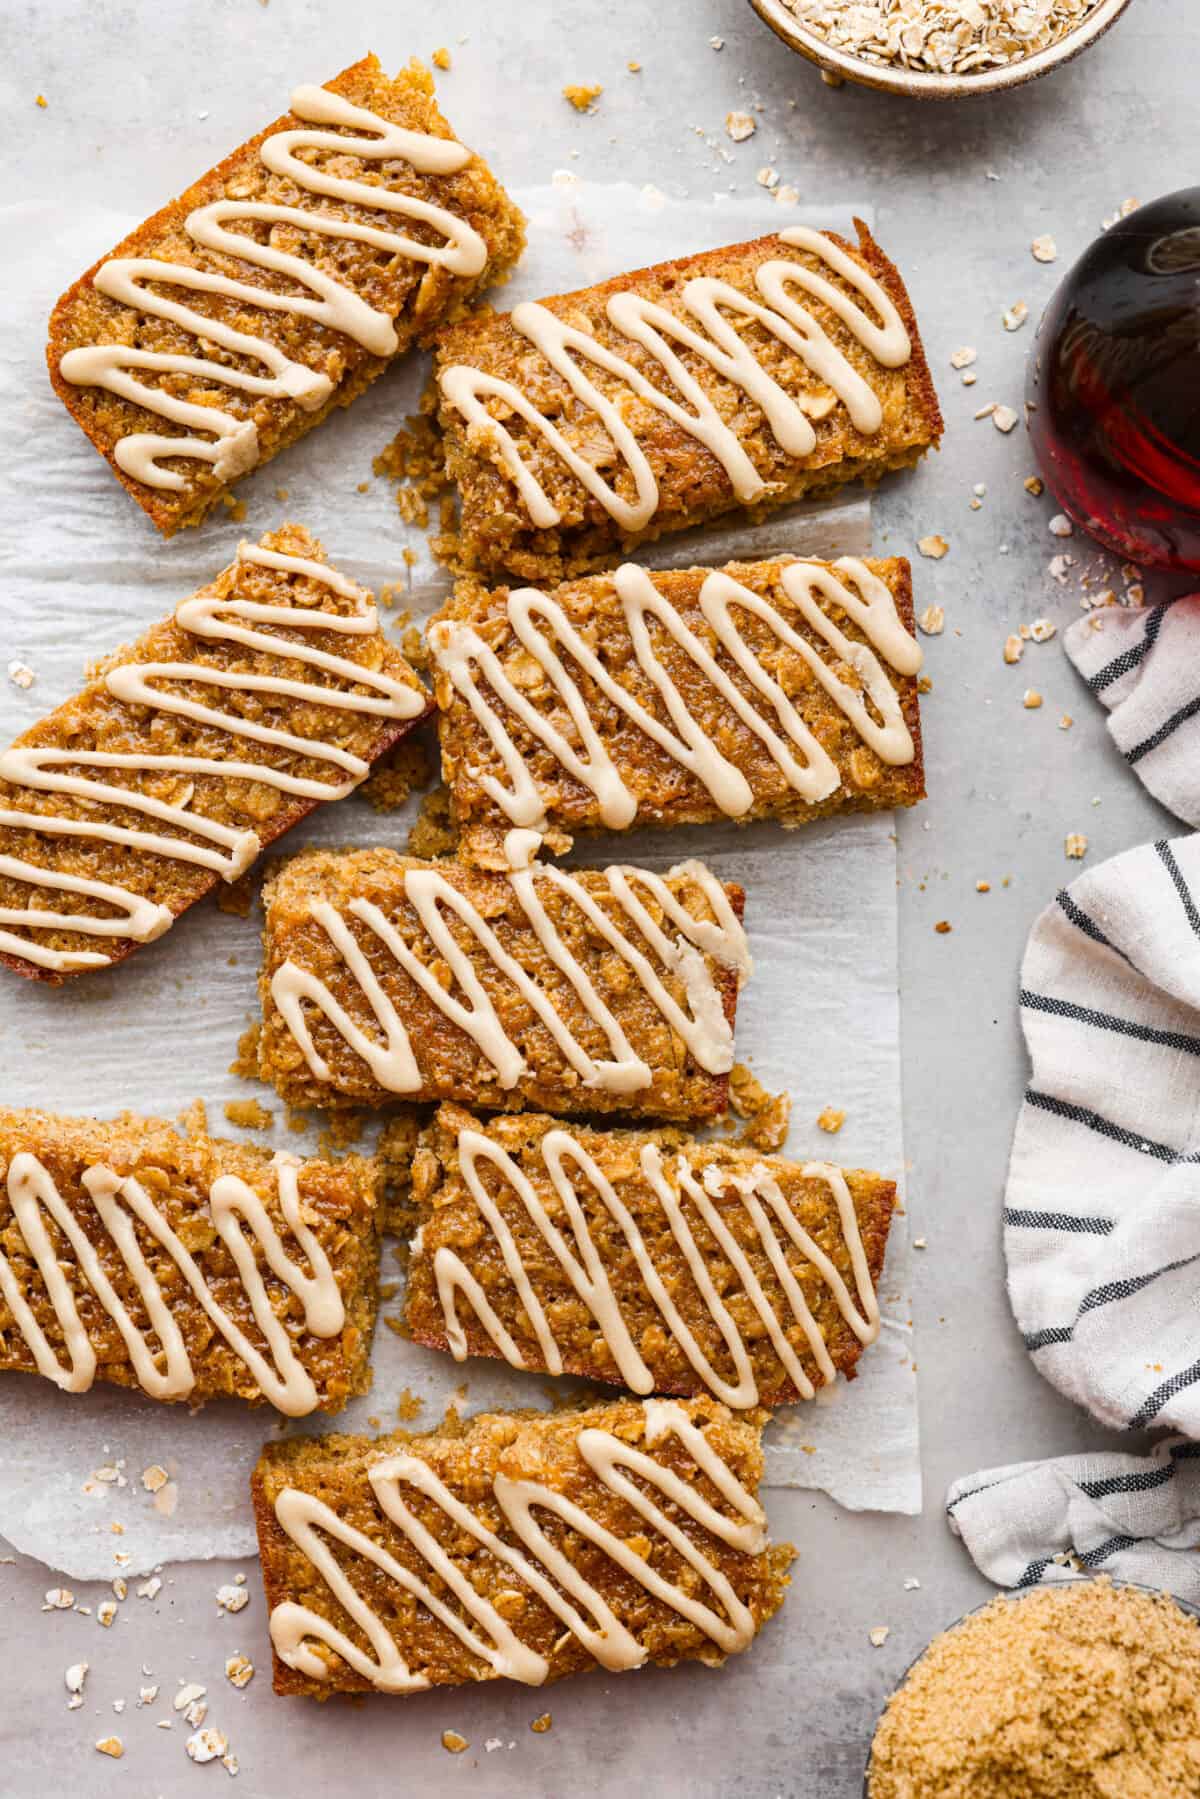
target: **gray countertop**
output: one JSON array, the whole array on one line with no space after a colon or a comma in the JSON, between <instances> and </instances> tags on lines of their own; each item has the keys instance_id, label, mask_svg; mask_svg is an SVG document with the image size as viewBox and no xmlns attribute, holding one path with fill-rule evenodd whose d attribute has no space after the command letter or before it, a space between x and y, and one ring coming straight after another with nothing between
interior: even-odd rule
<instances>
[{"instance_id":1,"label":"gray countertop","mask_svg":"<svg viewBox=\"0 0 1200 1799\"><path fill-rule=\"evenodd\" d=\"M1191 178L1200 12L1178 0L1139 0L1109 37L1058 75L1008 96L943 107L825 86L737 0L687 0L673 6L533 0L520 7L376 0L334 7L315 0L5 1L9 200L54 196L146 213L278 110L281 85L324 76L373 47L388 66L448 44L456 66L439 80L454 126L514 185L544 181L561 166L590 179L653 183L670 193L750 192L764 163L814 201L869 196L881 241L907 276L948 421L942 454L878 492L876 547L915 558L919 601L945 605L945 635L927 642L934 687L923 708L930 800L899 823L905 1111L913 1227L929 1244L917 1263L916 1314L926 1505L922 1518L846 1514L812 1493L772 1492L772 1527L801 1550L786 1610L751 1653L717 1674L695 1669L574 1680L543 1695L506 1685L401 1704L306 1706L271 1698L264 1609L252 1566L248 1609L222 1617L213 1594L234 1572L225 1563L170 1567L156 1601L127 1599L116 1625L39 1608L53 1577L33 1562L0 1568L7 1667L0 1691L0 1794L176 1795L228 1777L190 1764L169 1698L181 1678L209 1687L210 1715L240 1758L243 1798L289 1793L616 1794L633 1786L680 1795L857 1799L872 1722L890 1684L926 1640L986 1592L941 1514L946 1483L979 1467L1100 1446L1105 1435L1040 1380L1021 1347L1005 1298L998 1212L1025 1064L1014 1003L1018 962L1030 922L1077 866L1063 859L1067 832L1087 833L1089 863L1177 827L1133 782L1056 639L1005 667L1002 640L1022 622L1046 615L1062 627L1079 615L1078 575L1098 557L1048 534L1053 505L1022 490L1032 465L1021 429L1006 438L972 412L993 399L1019 408L1036 315L1073 259L1127 195L1148 199ZM756 137L734 148L723 134L725 112L762 104ZM567 81L604 84L598 111L578 118L559 97ZM92 1663L82 1709L67 1712L62 1670L82 1658ZM979 347L978 384L965 389L947 359L959 344ZM233 1650L248 1652L259 1673L241 1694L222 1675ZM915 557L917 538L941 531L952 547L938 564ZM1033 315L1023 332L1005 333L1001 312L1022 297ZM1080 559L1065 586L1048 576L1049 558L1065 548ZM801 1068L792 1084L801 1107L830 1100ZM1044 231L1057 238L1059 263L1038 265L1028 247ZM125 1760L107 1763L92 1745L113 1730L126 1740ZM460 1730L471 1749L455 1759L440 1747L442 1729ZM137 1688L156 1682L159 1701L139 1711ZM528 1724L548 1705L554 1728L532 1735ZM218 110L206 100L206 68L223 96ZM1044 693L1040 711L1021 707L1027 686ZM968 509L975 482L988 488L979 511ZM891 1626L880 1650L867 1637L877 1624Z\"/></svg>"}]
</instances>

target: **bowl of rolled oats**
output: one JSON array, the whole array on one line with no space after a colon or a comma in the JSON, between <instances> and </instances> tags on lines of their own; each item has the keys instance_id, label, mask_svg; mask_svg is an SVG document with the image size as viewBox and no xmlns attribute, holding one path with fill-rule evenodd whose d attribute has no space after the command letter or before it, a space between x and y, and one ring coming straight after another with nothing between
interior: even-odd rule
<instances>
[{"instance_id":1,"label":"bowl of rolled oats","mask_svg":"<svg viewBox=\"0 0 1200 1799\"><path fill-rule=\"evenodd\" d=\"M1097 41L1120 17L1132 0L750 0L756 12L788 46L820 67L824 79L835 87L845 80L911 97L935 99L957 98L1019 86L1065 63Z\"/></svg>"}]
</instances>

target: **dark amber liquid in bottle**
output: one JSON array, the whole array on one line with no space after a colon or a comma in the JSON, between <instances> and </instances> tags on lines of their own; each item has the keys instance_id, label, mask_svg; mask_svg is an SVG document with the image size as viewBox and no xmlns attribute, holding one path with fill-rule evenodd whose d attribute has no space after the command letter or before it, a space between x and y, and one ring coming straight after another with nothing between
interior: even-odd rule
<instances>
[{"instance_id":1,"label":"dark amber liquid in bottle","mask_svg":"<svg viewBox=\"0 0 1200 1799\"><path fill-rule=\"evenodd\" d=\"M1040 469L1065 511L1084 529L1124 557L1139 563L1200 572L1200 189L1177 191L1136 211L1097 240L1066 278L1043 317L1031 370L1029 427Z\"/></svg>"}]
</instances>

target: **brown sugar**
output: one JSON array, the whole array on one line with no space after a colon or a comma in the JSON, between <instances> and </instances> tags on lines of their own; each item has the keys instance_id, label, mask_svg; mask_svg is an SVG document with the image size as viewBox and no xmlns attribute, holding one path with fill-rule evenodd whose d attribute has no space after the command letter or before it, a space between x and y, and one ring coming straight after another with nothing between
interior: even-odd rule
<instances>
[{"instance_id":1,"label":"brown sugar","mask_svg":"<svg viewBox=\"0 0 1200 1799\"><path fill-rule=\"evenodd\" d=\"M870 1799L1081 1799L1193 1799L1200 1790L1200 1625L1164 1594L1151 1594L1098 1579L1035 1590L1017 1599L1003 1596L936 1639L889 1702L874 1739L869 1782Z\"/></svg>"},{"instance_id":2,"label":"brown sugar","mask_svg":"<svg viewBox=\"0 0 1200 1799\"><path fill-rule=\"evenodd\" d=\"M700 864L687 864L664 878L630 868L493 874L452 861L426 863L382 849L345 853L309 851L283 864L264 884L264 961L259 985L265 1025L259 1042L260 1072L290 1104L336 1106L450 1099L508 1111L521 1104L567 1113L621 1112L672 1119L710 1118L725 1111L739 981L747 966L740 886L719 884Z\"/></svg>"},{"instance_id":3,"label":"brown sugar","mask_svg":"<svg viewBox=\"0 0 1200 1799\"><path fill-rule=\"evenodd\" d=\"M247 142L136 230L62 296L52 314L47 355L55 391L127 490L165 535L202 520L235 479L317 426L336 407L345 407L420 336L461 314L480 289L504 278L522 251L524 221L481 159L469 153L458 170L420 171L413 160L356 156L351 146L367 127L352 115L319 121L288 113ZM319 90L374 116L372 135L392 126L442 141L454 135L436 104L430 73L415 62L391 80L369 55ZM120 258L147 258L239 284L233 293L174 280L163 283L175 317L161 316L163 295L136 282L113 293L105 267ZM188 359L183 367L130 360L119 365L113 381L135 379L146 399L85 381L100 374L111 346L135 347L131 355ZM440 208L449 223L470 233L483 261L473 273L442 260L448 232L422 208ZM188 229L189 215L214 206L228 207L220 248L210 247ZM347 148L296 144L294 155L277 141L282 132L343 135ZM160 440L209 429L217 441L192 436L190 451L167 455ZM301 196L313 218L329 220L329 229L297 230L295 216ZM302 260L320 284L292 309ZM323 193L318 183L329 178L353 185L359 193ZM361 197L378 185L393 203L377 209ZM151 470L141 468L138 441L154 443ZM203 407L214 417L211 427L179 413ZM254 305L247 288L276 296L272 306ZM329 312L358 326L354 335L332 323ZM178 316L181 310L197 319L195 332ZM328 296L330 290L345 303L341 314ZM290 378L270 380L282 363ZM215 343L202 330L211 321Z\"/></svg>"},{"instance_id":4,"label":"brown sugar","mask_svg":"<svg viewBox=\"0 0 1200 1799\"><path fill-rule=\"evenodd\" d=\"M253 1476L252 1490L275 1659L275 1691L324 1698L331 1692L382 1689L397 1693L511 1676L533 1686L598 1667L597 1654L613 1669L696 1660L714 1667L744 1648L783 1602L793 1550L769 1543L755 1494L762 1470L760 1430L711 1401L621 1401L570 1412L481 1415L426 1436L296 1438L267 1445ZM309 1557L309 1542L320 1548L321 1566ZM440 1597L422 1604L431 1583Z\"/></svg>"},{"instance_id":5,"label":"brown sugar","mask_svg":"<svg viewBox=\"0 0 1200 1799\"><path fill-rule=\"evenodd\" d=\"M840 1372L850 1379L879 1326L876 1296L895 1198L894 1184L871 1172L801 1165L730 1144L690 1141L679 1134L597 1130L526 1112L487 1121L448 1104L440 1108L413 1161L413 1198L419 1214L405 1297L405 1316L413 1340L430 1348L506 1359L514 1366L662 1393L717 1396L738 1411L810 1398ZM589 1245L597 1266L582 1272Z\"/></svg>"},{"instance_id":6,"label":"brown sugar","mask_svg":"<svg viewBox=\"0 0 1200 1799\"><path fill-rule=\"evenodd\" d=\"M436 373L447 469L461 496L457 536L433 547L463 572L508 573L524 581L560 580L612 564L637 545L748 507L748 522L785 503L912 465L941 438L941 417L909 299L897 271L860 222L857 245L825 233L816 246L773 235L617 276L594 287L545 299L536 313L482 313L436 334ZM727 283L736 327L714 321L690 284ZM821 375L795 347L799 306L818 332ZM825 378L828 373L845 393L868 387L875 401L851 413ZM885 305L893 321L882 344L866 321ZM786 449L762 407L793 421ZM617 421L631 436L622 452L611 434ZM647 307L661 347L654 349L643 326ZM776 275L790 263L797 272L776 289ZM530 333L546 334L553 361ZM558 320L571 332L560 352ZM743 361L730 374L731 343ZM680 369L689 385L680 406Z\"/></svg>"}]
</instances>

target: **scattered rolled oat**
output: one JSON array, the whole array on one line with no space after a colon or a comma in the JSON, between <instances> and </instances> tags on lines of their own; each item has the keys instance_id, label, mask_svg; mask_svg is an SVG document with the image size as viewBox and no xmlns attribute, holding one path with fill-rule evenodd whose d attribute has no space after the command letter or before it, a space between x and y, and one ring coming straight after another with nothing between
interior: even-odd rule
<instances>
[{"instance_id":1,"label":"scattered rolled oat","mask_svg":"<svg viewBox=\"0 0 1200 1799\"><path fill-rule=\"evenodd\" d=\"M63 1587L46 1590L43 1610L62 1609L72 1609L75 1604L75 1597L72 1591Z\"/></svg>"},{"instance_id":2,"label":"scattered rolled oat","mask_svg":"<svg viewBox=\"0 0 1200 1799\"><path fill-rule=\"evenodd\" d=\"M167 1470L160 1465L156 1464L146 1467L141 1476L142 1485L149 1493L155 1493L168 1483L169 1477Z\"/></svg>"},{"instance_id":3,"label":"scattered rolled oat","mask_svg":"<svg viewBox=\"0 0 1200 1799\"><path fill-rule=\"evenodd\" d=\"M548 1732L552 1726L552 1716L550 1712L546 1712L531 1721L530 1728L532 1732L540 1734Z\"/></svg>"},{"instance_id":4,"label":"scattered rolled oat","mask_svg":"<svg viewBox=\"0 0 1200 1799\"><path fill-rule=\"evenodd\" d=\"M800 197L799 190L790 184L784 183L774 190L774 198L777 204L784 205L798 205Z\"/></svg>"},{"instance_id":5,"label":"scattered rolled oat","mask_svg":"<svg viewBox=\"0 0 1200 1799\"><path fill-rule=\"evenodd\" d=\"M919 1590L921 1586L919 1579L912 1577L907 1577L902 1584L905 1591L912 1591Z\"/></svg>"},{"instance_id":6,"label":"scattered rolled oat","mask_svg":"<svg viewBox=\"0 0 1200 1799\"><path fill-rule=\"evenodd\" d=\"M922 613L918 618L917 622L922 632L929 635L938 635L943 632L945 623L945 615L944 608L939 605L931 604Z\"/></svg>"},{"instance_id":7,"label":"scattered rolled oat","mask_svg":"<svg viewBox=\"0 0 1200 1799\"><path fill-rule=\"evenodd\" d=\"M1045 617L1036 619L1030 629L1030 637L1037 643L1043 643L1053 638L1056 634L1057 627L1054 623Z\"/></svg>"},{"instance_id":8,"label":"scattered rolled oat","mask_svg":"<svg viewBox=\"0 0 1200 1799\"><path fill-rule=\"evenodd\" d=\"M244 1585L225 1585L217 1589L216 1598L218 1607L230 1613L240 1612L249 1602L249 1593Z\"/></svg>"},{"instance_id":9,"label":"scattered rolled oat","mask_svg":"<svg viewBox=\"0 0 1200 1799\"><path fill-rule=\"evenodd\" d=\"M951 355L950 362L952 367L957 370L962 370L971 366L977 359L977 351L975 347L965 346L955 350Z\"/></svg>"},{"instance_id":10,"label":"scattered rolled oat","mask_svg":"<svg viewBox=\"0 0 1200 1799\"><path fill-rule=\"evenodd\" d=\"M17 658L9 662L7 671L9 680L18 688L27 689L32 686L36 677L33 669L26 663Z\"/></svg>"},{"instance_id":11,"label":"scattered rolled oat","mask_svg":"<svg viewBox=\"0 0 1200 1799\"><path fill-rule=\"evenodd\" d=\"M587 113L594 111L596 102L603 91L602 85L570 84L562 88L562 95L578 113Z\"/></svg>"},{"instance_id":12,"label":"scattered rolled oat","mask_svg":"<svg viewBox=\"0 0 1200 1799\"><path fill-rule=\"evenodd\" d=\"M768 165L759 169L756 176L757 183L771 191L778 186L780 178L778 171Z\"/></svg>"},{"instance_id":13,"label":"scattered rolled oat","mask_svg":"<svg viewBox=\"0 0 1200 1799\"><path fill-rule=\"evenodd\" d=\"M976 891L982 894L987 893L991 891L991 885L989 881L985 880L978 880L975 885Z\"/></svg>"},{"instance_id":14,"label":"scattered rolled oat","mask_svg":"<svg viewBox=\"0 0 1200 1799\"><path fill-rule=\"evenodd\" d=\"M113 1600L106 1600L99 1603L96 1608L96 1622L104 1628L110 1628L117 1614L117 1603Z\"/></svg>"},{"instance_id":15,"label":"scattered rolled oat","mask_svg":"<svg viewBox=\"0 0 1200 1799\"><path fill-rule=\"evenodd\" d=\"M212 1726L197 1731L187 1739L185 1746L188 1755L195 1763L205 1763L225 1756L229 1750L227 1740L221 1732Z\"/></svg>"},{"instance_id":16,"label":"scattered rolled oat","mask_svg":"<svg viewBox=\"0 0 1200 1799\"><path fill-rule=\"evenodd\" d=\"M224 1670L227 1679L239 1690L248 1685L254 1674L254 1666L245 1655L239 1653L227 1658Z\"/></svg>"},{"instance_id":17,"label":"scattered rolled oat","mask_svg":"<svg viewBox=\"0 0 1200 1799\"><path fill-rule=\"evenodd\" d=\"M725 40L718 36L711 36L708 41L710 48L715 51L719 51L723 49Z\"/></svg>"},{"instance_id":18,"label":"scattered rolled oat","mask_svg":"<svg viewBox=\"0 0 1200 1799\"><path fill-rule=\"evenodd\" d=\"M150 1577L139 1585L136 1591L139 1598L144 1598L152 1601L156 1598L163 1584L159 1576L155 1575Z\"/></svg>"},{"instance_id":19,"label":"scattered rolled oat","mask_svg":"<svg viewBox=\"0 0 1200 1799\"><path fill-rule=\"evenodd\" d=\"M874 1647L879 1648L885 1644L890 1633L890 1627L882 1624L871 1629L869 1633L869 1640Z\"/></svg>"},{"instance_id":20,"label":"scattered rolled oat","mask_svg":"<svg viewBox=\"0 0 1200 1799\"><path fill-rule=\"evenodd\" d=\"M1024 479L1023 484L1024 490L1034 497L1040 497L1045 490L1045 484L1038 475L1030 475Z\"/></svg>"},{"instance_id":21,"label":"scattered rolled oat","mask_svg":"<svg viewBox=\"0 0 1200 1799\"><path fill-rule=\"evenodd\" d=\"M1082 859L1085 855L1088 848L1088 839L1085 834L1074 832L1067 835L1065 841L1065 854L1068 859Z\"/></svg>"},{"instance_id":22,"label":"scattered rolled oat","mask_svg":"<svg viewBox=\"0 0 1200 1799\"><path fill-rule=\"evenodd\" d=\"M1073 535L1073 526L1065 514L1059 513L1050 519L1048 529L1052 535L1061 538L1066 538Z\"/></svg>"},{"instance_id":23,"label":"scattered rolled oat","mask_svg":"<svg viewBox=\"0 0 1200 1799\"><path fill-rule=\"evenodd\" d=\"M844 1125L847 1114L843 1109L827 1106L819 1115L816 1122L821 1130L829 1134L837 1134Z\"/></svg>"},{"instance_id":24,"label":"scattered rolled oat","mask_svg":"<svg viewBox=\"0 0 1200 1799\"><path fill-rule=\"evenodd\" d=\"M947 540L941 534L930 534L918 540L918 548L921 554L929 559L940 560L947 554L950 546Z\"/></svg>"},{"instance_id":25,"label":"scattered rolled oat","mask_svg":"<svg viewBox=\"0 0 1200 1799\"><path fill-rule=\"evenodd\" d=\"M1033 240L1030 247L1034 258L1041 263L1047 264L1052 263L1057 259L1058 252L1054 238L1048 234L1042 234Z\"/></svg>"},{"instance_id":26,"label":"scattered rolled oat","mask_svg":"<svg viewBox=\"0 0 1200 1799\"><path fill-rule=\"evenodd\" d=\"M462 1753L470 1747L468 1740L456 1731L448 1729L442 1732L441 1740L443 1748L448 1752L456 1755Z\"/></svg>"},{"instance_id":27,"label":"scattered rolled oat","mask_svg":"<svg viewBox=\"0 0 1200 1799\"><path fill-rule=\"evenodd\" d=\"M177 1712L183 1711L200 1699L206 1694L206 1689L203 1685L196 1683L188 1683L178 1689L172 1699L173 1709Z\"/></svg>"},{"instance_id":28,"label":"scattered rolled oat","mask_svg":"<svg viewBox=\"0 0 1200 1799\"><path fill-rule=\"evenodd\" d=\"M1006 331L1014 332L1020 329L1028 319L1029 309L1027 303L1022 300L1017 300L1003 315L1003 324Z\"/></svg>"},{"instance_id":29,"label":"scattered rolled oat","mask_svg":"<svg viewBox=\"0 0 1200 1799\"><path fill-rule=\"evenodd\" d=\"M122 1740L116 1736L110 1736L96 1740L95 1747L98 1752L113 1759L120 1759L124 1753L124 1746Z\"/></svg>"},{"instance_id":30,"label":"scattered rolled oat","mask_svg":"<svg viewBox=\"0 0 1200 1799\"><path fill-rule=\"evenodd\" d=\"M1003 659L1005 663L1010 665L1018 663L1021 659L1024 651L1024 644L1020 636L1016 634L1011 634L1006 638L1003 648Z\"/></svg>"},{"instance_id":31,"label":"scattered rolled oat","mask_svg":"<svg viewBox=\"0 0 1200 1799\"><path fill-rule=\"evenodd\" d=\"M73 1695L81 1695L90 1665L86 1660L72 1665L65 1670L64 1679L65 1685L69 1693Z\"/></svg>"},{"instance_id":32,"label":"scattered rolled oat","mask_svg":"<svg viewBox=\"0 0 1200 1799\"><path fill-rule=\"evenodd\" d=\"M1032 688L1025 691L1022 702L1024 709L1040 709L1043 704L1043 698L1040 692Z\"/></svg>"},{"instance_id":33,"label":"scattered rolled oat","mask_svg":"<svg viewBox=\"0 0 1200 1799\"><path fill-rule=\"evenodd\" d=\"M991 416L995 428L1004 434L1009 434L1016 426L1019 421L1017 413L1007 405L997 405L992 409Z\"/></svg>"},{"instance_id":34,"label":"scattered rolled oat","mask_svg":"<svg viewBox=\"0 0 1200 1799\"><path fill-rule=\"evenodd\" d=\"M144 1686L139 1689L138 1706L143 1707L153 1704L157 1698L160 1687L156 1684Z\"/></svg>"},{"instance_id":35,"label":"scattered rolled oat","mask_svg":"<svg viewBox=\"0 0 1200 1799\"><path fill-rule=\"evenodd\" d=\"M114 1598L119 1601L124 1601L128 1593L128 1585L123 1576L115 1576L111 1584Z\"/></svg>"},{"instance_id":36,"label":"scattered rolled oat","mask_svg":"<svg viewBox=\"0 0 1200 1799\"><path fill-rule=\"evenodd\" d=\"M1061 40L1090 13L1099 0L854 0L785 0L801 24L835 48L880 66L893 65L922 72L965 75L1014 63Z\"/></svg>"},{"instance_id":37,"label":"scattered rolled oat","mask_svg":"<svg viewBox=\"0 0 1200 1799\"><path fill-rule=\"evenodd\" d=\"M728 113L725 120L725 129L732 142L739 143L745 141L753 135L757 128L757 122L752 115L742 111L733 110Z\"/></svg>"},{"instance_id":38,"label":"scattered rolled oat","mask_svg":"<svg viewBox=\"0 0 1200 1799\"><path fill-rule=\"evenodd\" d=\"M1073 719L1071 715L1064 713L1060 718L1058 722L1058 728L1061 730L1067 730L1071 728L1073 724Z\"/></svg>"},{"instance_id":39,"label":"scattered rolled oat","mask_svg":"<svg viewBox=\"0 0 1200 1799\"><path fill-rule=\"evenodd\" d=\"M927 1247L927 1239L924 1237L918 1237L913 1239L913 1248L919 1250L925 1250Z\"/></svg>"}]
</instances>

